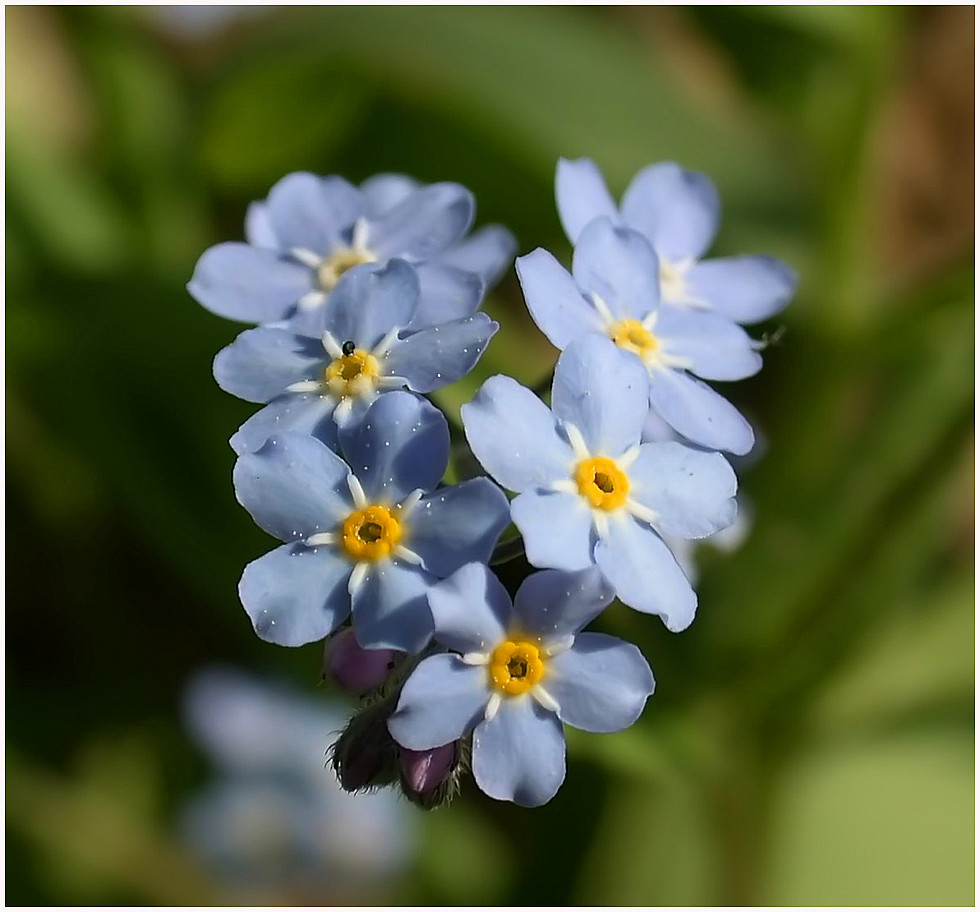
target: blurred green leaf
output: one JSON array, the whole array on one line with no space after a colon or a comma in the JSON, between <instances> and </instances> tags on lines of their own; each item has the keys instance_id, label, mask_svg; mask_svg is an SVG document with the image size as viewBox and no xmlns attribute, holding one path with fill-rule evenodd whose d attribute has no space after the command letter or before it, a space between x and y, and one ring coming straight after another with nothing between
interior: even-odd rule
<instances>
[{"instance_id":1,"label":"blurred green leaf","mask_svg":"<svg viewBox=\"0 0 980 912\"><path fill-rule=\"evenodd\" d=\"M342 69L317 46L287 56L275 55L253 62L221 83L208 102L201 153L212 181L233 189L267 185L287 173L310 168L313 161L329 155L355 129L371 104L371 87Z\"/></svg>"},{"instance_id":2,"label":"blurred green leaf","mask_svg":"<svg viewBox=\"0 0 980 912\"><path fill-rule=\"evenodd\" d=\"M749 194L772 193L786 173L772 147L760 133L734 117L723 123L708 118L684 98L634 36L609 26L602 19L576 10L541 10L525 7L497 8L363 8L323 9L314 15L297 14L276 38L275 60L294 55L314 35L324 59L347 64L356 83L379 84L408 99L425 98L428 105L448 110L459 120L508 143L512 153L526 157L537 169L552 173L557 156L596 155L617 190L642 165L659 158L678 158ZM323 25L312 32L312 22Z\"/></svg>"},{"instance_id":3,"label":"blurred green leaf","mask_svg":"<svg viewBox=\"0 0 980 912\"><path fill-rule=\"evenodd\" d=\"M896 314L891 328L841 350L830 341L811 337L796 339L770 440L780 458L764 468L765 485L747 484L757 508L757 525L738 557L719 568L719 573L705 581L702 601L714 601L728 619L738 618L738 627L716 622L710 633L724 652L738 643L753 650L774 651L781 640L797 638L793 631L809 614L831 610L840 599L835 589L861 571L860 556L874 546L893 519L888 510L901 510L903 492L957 436L965 433L973 401L972 293L959 283L913 313ZM821 362L824 368L815 375L810 366Z\"/></svg>"},{"instance_id":4,"label":"blurred green leaf","mask_svg":"<svg viewBox=\"0 0 980 912\"><path fill-rule=\"evenodd\" d=\"M6 138L6 158L9 217L21 220L44 253L66 267L88 274L103 272L116 268L132 256L133 250L124 211L97 177L81 163L55 151L29 135L8 131Z\"/></svg>"},{"instance_id":5,"label":"blurred green leaf","mask_svg":"<svg viewBox=\"0 0 980 912\"><path fill-rule=\"evenodd\" d=\"M974 794L972 735L934 733L929 736L908 737L847 750L809 755L793 765L781 783L771 837L772 855L768 887L762 901L771 905L966 906L973 904Z\"/></svg>"},{"instance_id":6,"label":"blurred green leaf","mask_svg":"<svg viewBox=\"0 0 980 912\"><path fill-rule=\"evenodd\" d=\"M703 796L692 781L682 781L658 786L625 780L610 796L595 834L592 851L583 866L576 874L575 904L645 907L650 906L711 905L717 893L712 837Z\"/></svg>"},{"instance_id":7,"label":"blurred green leaf","mask_svg":"<svg viewBox=\"0 0 980 912\"><path fill-rule=\"evenodd\" d=\"M820 695L812 711L816 730L813 740L822 741L841 734L865 739L890 721L947 701L959 700L963 706L971 706L975 677L974 627L975 623L975 586L972 572L961 572L955 580L944 581L921 600L912 600L902 615L888 617L856 656L852 656L839 675ZM893 600L888 598L873 606L879 613ZM920 537L915 544L922 548Z\"/></svg>"}]
</instances>

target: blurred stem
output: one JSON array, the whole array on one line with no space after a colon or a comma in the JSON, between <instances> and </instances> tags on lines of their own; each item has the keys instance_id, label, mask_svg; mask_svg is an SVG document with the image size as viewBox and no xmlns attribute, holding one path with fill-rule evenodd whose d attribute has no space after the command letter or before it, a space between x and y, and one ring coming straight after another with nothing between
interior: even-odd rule
<instances>
[{"instance_id":1,"label":"blurred stem","mask_svg":"<svg viewBox=\"0 0 980 912\"><path fill-rule=\"evenodd\" d=\"M524 556L524 546L522 536L520 536L498 543L492 555L490 562L490 566L498 566Z\"/></svg>"}]
</instances>

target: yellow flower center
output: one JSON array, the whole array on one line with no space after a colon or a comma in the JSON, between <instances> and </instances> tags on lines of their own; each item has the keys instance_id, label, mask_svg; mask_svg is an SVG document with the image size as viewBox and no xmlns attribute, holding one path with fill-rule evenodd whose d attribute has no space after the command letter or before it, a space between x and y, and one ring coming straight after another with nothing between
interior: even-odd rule
<instances>
[{"instance_id":1,"label":"yellow flower center","mask_svg":"<svg viewBox=\"0 0 980 912\"><path fill-rule=\"evenodd\" d=\"M376 358L369 353L357 348L350 353L334 359L324 370L324 381L327 388L335 397L356 396L370 392L374 388L376 379L380 372L380 366Z\"/></svg>"},{"instance_id":2,"label":"yellow flower center","mask_svg":"<svg viewBox=\"0 0 980 912\"><path fill-rule=\"evenodd\" d=\"M578 486L579 492L593 507L609 511L620 508L625 504L630 486L628 478L613 460L606 457L594 457L580 462L575 469L574 478Z\"/></svg>"},{"instance_id":3,"label":"yellow flower center","mask_svg":"<svg viewBox=\"0 0 980 912\"><path fill-rule=\"evenodd\" d=\"M324 291L330 292L344 273L355 266L376 261L375 255L366 249L339 248L325 258L318 268L316 274L318 283Z\"/></svg>"},{"instance_id":4,"label":"yellow flower center","mask_svg":"<svg viewBox=\"0 0 980 912\"><path fill-rule=\"evenodd\" d=\"M498 645L492 653L489 665L490 684L505 695L519 695L527 692L543 678L545 665L536 644L523 640L512 641L508 640Z\"/></svg>"},{"instance_id":5,"label":"yellow flower center","mask_svg":"<svg viewBox=\"0 0 980 912\"><path fill-rule=\"evenodd\" d=\"M342 544L348 555L355 561L375 561L389 555L402 539L403 533L401 525L388 508L378 505L371 505L351 513L345 520L342 527Z\"/></svg>"},{"instance_id":6,"label":"yellow flower center","mask_svg":"<svg viewBox=\"0 0 980 912\"><path fill-rule=\"evenodd\" d=\"M659 339L639 321L631 319L623 319L610 325L607 332L616 345L638 355L645 360L655 355L659 348Z\"/></svg>"}]
</instances>

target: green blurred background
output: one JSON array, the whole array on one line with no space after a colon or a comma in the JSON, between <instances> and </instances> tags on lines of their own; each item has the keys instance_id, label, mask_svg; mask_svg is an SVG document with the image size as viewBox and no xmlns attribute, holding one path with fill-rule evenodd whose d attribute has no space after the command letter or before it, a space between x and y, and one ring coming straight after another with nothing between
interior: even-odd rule
<instances>
[{"instance_id":1,"label":"green blurred background","mask_svg":"<svg viewBox=\"0 0 980 912\"><path fill-rule=\"evenodd\" d=\"M318 699L319 647L283 650L256 639L235 596L242 566L272 545L233 500L227 439L251 407L220 392L210 377L211 358L239 328L204 311L183 290L198 255L216 241L241 238L245 206L291 170L342 174L357 182L380 170L464 183L477 194L479 224L498 220L516 232L522 253L541 245L568 257L551 196L557 157L593 157L617 194L643 164L672 158L715 179L725 207L716 253L774 253L800 270L800 291L787 311L758 332L786 329L759 376L725 390L748 414L769 448L741 477L755 519L749 539L733 556L702 550L699 619L681 636L623 608L606 613L602 626L641 645L659 680L642 721L620 736L570 735L569 777L555 800L536 812L498 804L471 789L449 809L417 817L420 845L411 866L364 901L432 904L972 904L974 893L974 272L973 8L302 8L233 10L8 7L6 11L7 283L7 903L227 903L231 894L174 836L178 809L213 773L180 724L180 696L195 670L218 661L282 679ZM476 373L442 398L451 413L492 372L538 381L556 356L528 319L512 272L487 304L503 326Z\"/></svg>"}]
</instances>

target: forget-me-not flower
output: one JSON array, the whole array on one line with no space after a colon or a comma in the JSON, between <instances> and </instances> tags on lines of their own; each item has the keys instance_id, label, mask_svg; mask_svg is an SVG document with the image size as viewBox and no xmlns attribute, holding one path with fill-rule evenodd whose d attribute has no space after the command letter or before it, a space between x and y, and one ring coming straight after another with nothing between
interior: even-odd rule
<instances>
[{"instance_id":1,"label":"forget-me-not flower","mask_svg":"<svg viewBox=\"0 0 980 912\"><path fill-rule=\"evenodd\" d=\"M550 341L561 350L582 334L598 333L609 337L621 348L638 358L649 374L650 406L678 432L700 446L742 454L750 451L754 441L753 429L733 405L698 378L726 381L742 379L757 372L763 362L750 337L736 324L720 314L685 310L663 305L660 301L657 256L641 233L614 225L607 217L593 220L577 239L570 275L551 254L540 248L517 260L517 269L530 313Z\"/></svg>"},{"instance_id":2,"label":"forget-me-not flower","mask_svg":"<svg viewBox=\"0 0 980 912\"><path fill-rule=\"evenodd\" d=\"M672 161L648 165L635 176L617 207L596 164L587 158L574 161L560 159L556 174L556 198L560 219L570 241L575 244L592 219L603 217L643 233L658 255L661 296L665 302L682 307L712 310L740 323L754 323L769 318L784 308L795 291L798 276L786 264L772 257L759 255L701 259L716 236L720 215L720 203L716 189L708 176L682 168Z\"/></svg>"},{"instance_id":3,"label":"forget-me-not flower","mask_svg":"<svg viewBox=\"0 0 980 912\"><path fill-rule=\"evenodd\" d=\"M493 224L463 240L473 221L475 205L471 192L457 183L421 185L399 175L377 175L357 188L339 176L322 177L302 172L285 176L273 186L266 200L250 204L246 220L247 243L227 242L211 247L200 257L187 290L206 308L229 319L263 324L291 318L303 324L309 314L323 308L344 272L360 264L386 262L394 256L411 262L418 271L422 289L422 304L413 318L417 328L459 319L476 311L488 285L496 280L513 258L516 243L508 230Z\"/></svg>"},{"instance_id":4,"label":"forget-me-not flower","mask_svg":"<svg viewBox=\"0 0 980 912\"><path fill-rule=\"evenodd\" d=\"M639 716L655 685L650 667L636 647L608 635L579 631L607 606L613 595L595 569L573 574L548 569L531 575L519 586L513 605L503 586L485 565L468 564L430 590L428 598L435 625L434 638L453 652L424 658L406 681L388 727L396 742L416 751L447 744L473 731L472 770L477 784L488 796L528 806L544 805L557 791L565 776L565 746L562 723L591 732L615 732L630 726Z\"/></svg>"},{"instance_id":5,"label":"forget-me-not flower","mask_svg":"<svg viewBox=\"0 0 980 912\"><path fill-rule=\"evenodd\" d=\"M660 535L702 538L730 525L735 517L736 476L723 456L672 443L640 443L647 412L648 382L642 363L601 335L588 334L570 343L558 360L554 376L550 410L532 392L505 375L490 377L462 412L466 435L473 453L490 475L506 488L521 493L511 502L511 517L523 536L527 559L535 566L574 571L597 565L622 602L641 611L659 615L671 631L685 629L693 619L697 602L694 591Z\"/></svg>"},{"instance_id":6,"label":"forget-me-not flower","mask_svg":"<svg viewBox=\"0 0 980 912\"><path fill-rule=\"evenodd\" d=\"M218 777L184 807L180 816L182 834L196 854L234 890L259 885L278 890L283 900L341 895L399 872L412 857L415 842L414 823L403 804L390 794L350 795L322 768L326 735L344 724L343 708L328 701L302 698L275 682L262 680L231 669L212 668L195 674L184 695L185 727L214 764Z\"/></svg>"},{"instance_id":7,"label":"forget-me-not flower","mask_svg":"<svg viewBox=\"0 0 980 912\"><path fill-rule=\"evenodd\" d=\"M246 566L238 593L259 637L279 645L296 646L325 638L352 613L356 638L362 647L417 652L427 643L433 626L424 595L431 585L469 561L487 561L499 535L508 522L508 499L485 477L435 490L448 464L449 434L445 417L428 402L402 391L380 397L367 411L361 424L340 437L345 460L314 437L297 434L275 435L258 451L240 456L233 471L236 496L260 527L286 543Z\"/></svg>"},{"instance_id":8,"label":"forget-me-not flower","mask_svg":"<svg viewBox=\"0 0 980 912\"><path fill-rule=\"evenodd\" d=\"M271 434L292 430L316 434L335 449L336 427L360 417L369 404L382 394L401 387L424 394L459 379L475 365L498 326L484 312L413 332L406 332L419 307L419 284L414 268L397 258L383 267L363 266L349 272L338 282L329 307L320 310L313 325L303 335L286 326L265 326L247 330L215 357L214 375L221 388L248 401L270 403L246 422L230 441L237 453L260 447Z\"/></svg>"}]
</instances>

